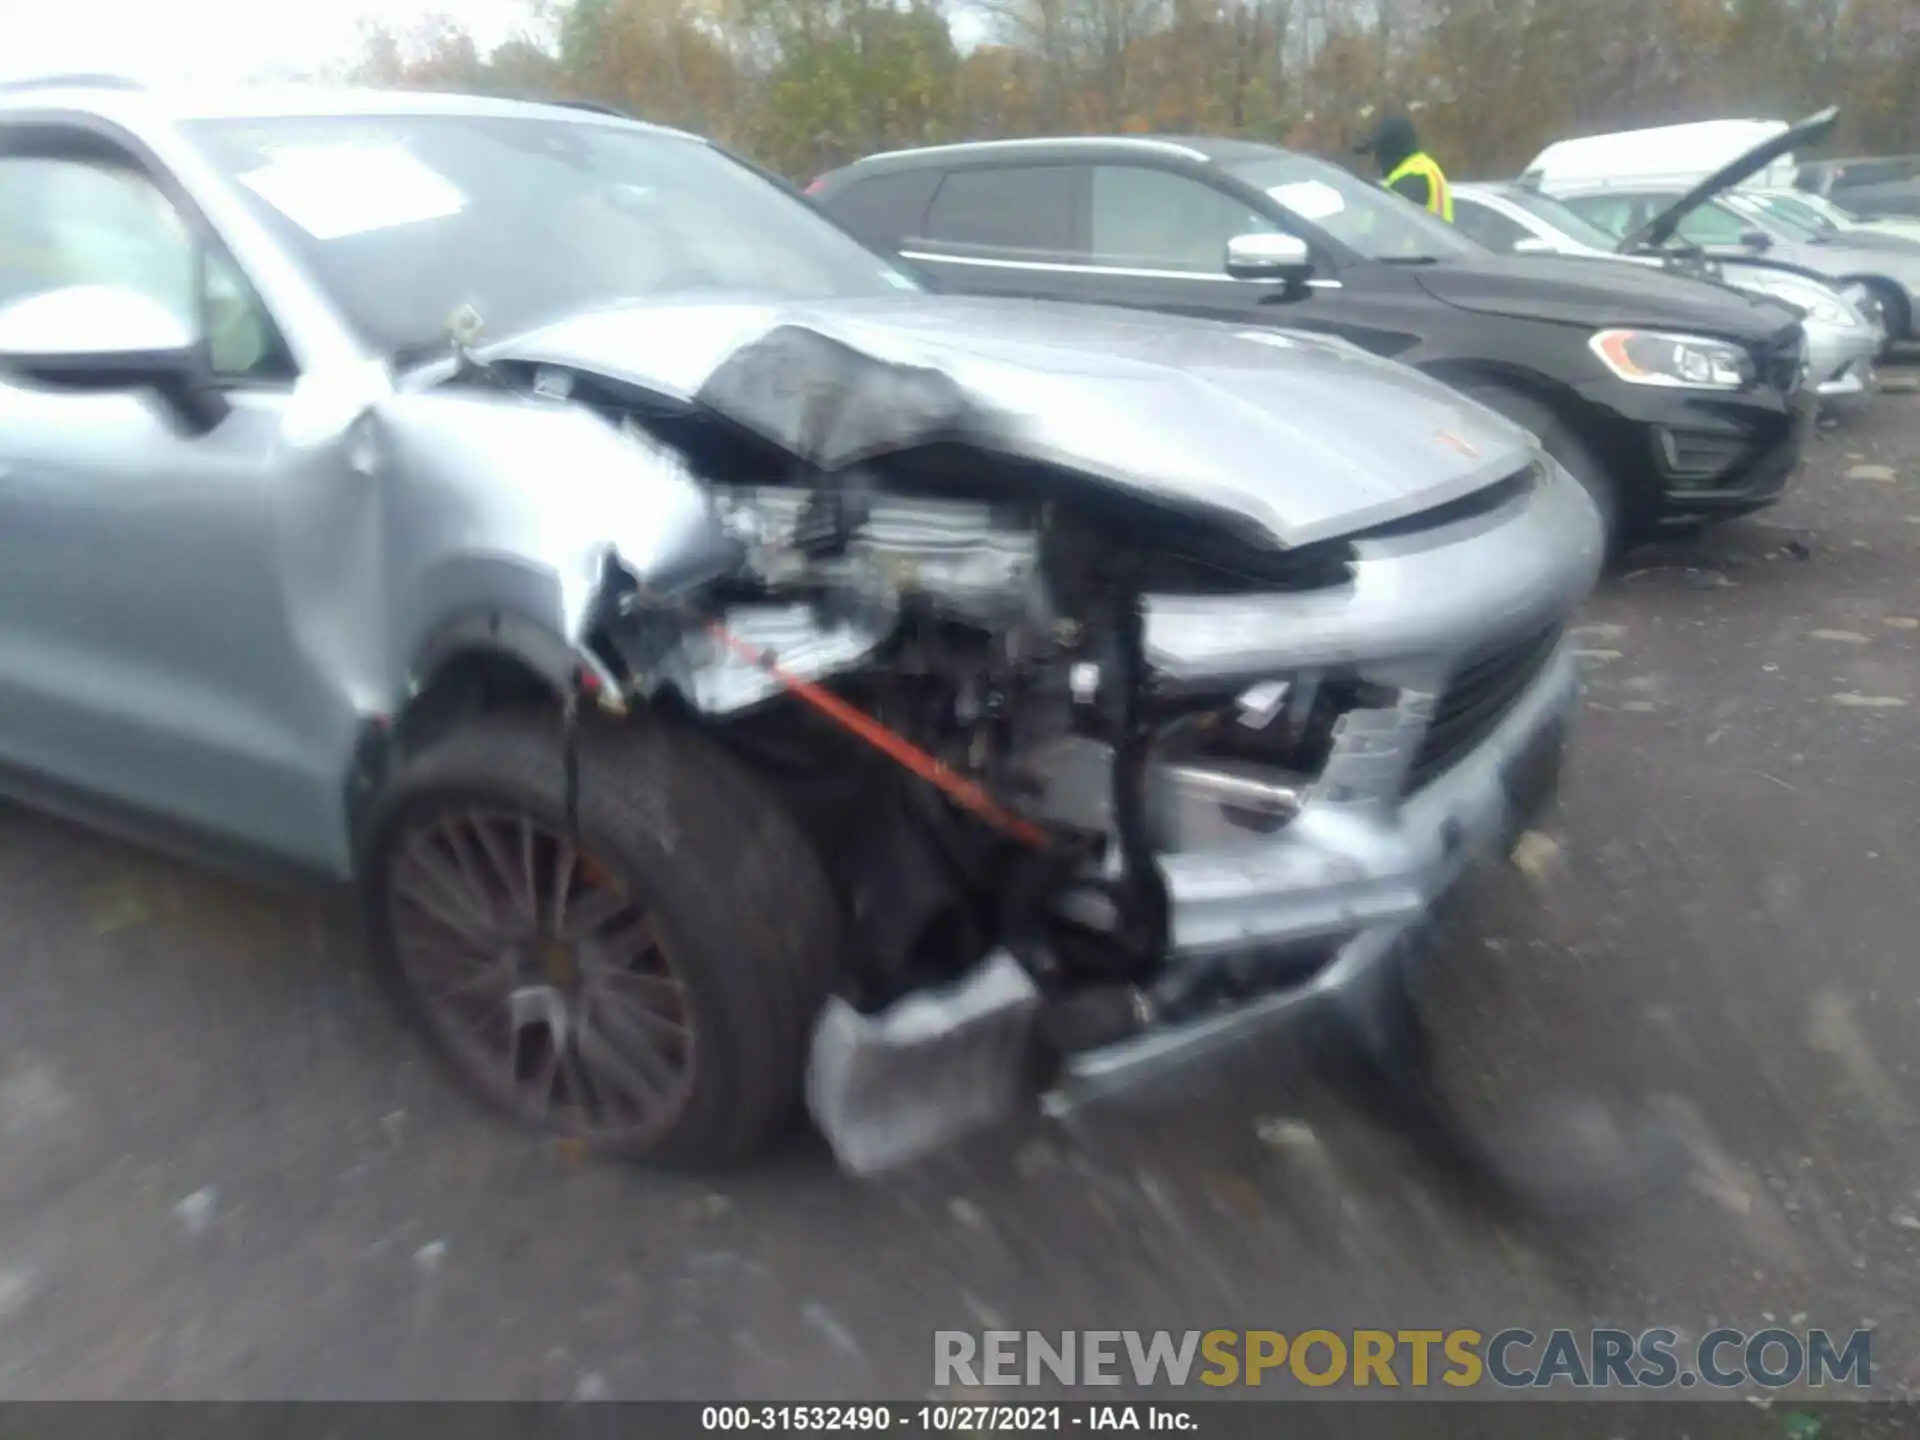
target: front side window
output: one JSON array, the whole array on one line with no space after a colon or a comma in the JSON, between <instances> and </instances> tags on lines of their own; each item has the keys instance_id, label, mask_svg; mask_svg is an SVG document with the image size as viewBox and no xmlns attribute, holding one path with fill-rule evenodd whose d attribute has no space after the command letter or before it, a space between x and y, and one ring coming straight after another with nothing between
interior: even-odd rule
<instances>
[{"instance_id":1,"label":"front side window","mask_svg":"<svg viewBox=\"0 0 1920 1440\"><path fill-rule=\"evenodd\" d=\"M1090 248L1092 262L1104 266L1149 268L1223 274L1228 242L1238 235L1275 232L1277 227L1240 200L1188 177L1166 171L1135 166L1099 166L1091 169Z\"/></svg>"},{"instance_id":2,"label":"front side window","mask_svg":"<svg viewBox=\"0 0 1920 1440\"><path fill-rule=\"evenodd\" d=\"M171 203L146 175L129 166L70 158L22 155L0 159L0 305L70 286L103 286L136 291L177 315L188 333L206 336L213 368L220 379L284 379L292 374L291 360L257 294L225 252L203 246Z\"/></svg>"},{"instance_id":3,"label":"front side window","mask_svg":"<svg viewBox=\"0 0 1920 1440\"><path fill-rule=\"evenodd\" d=\"M392 354L434 347L465 308L478 315L488 338L504 336L582 311L662 297L716 293L777 298L881 296L920 288L903 271L835 226L808 203L703 142L611 121L433 114L365 115L196 121L189 128L241 198L307 267L371 347Z\"/></svg>"},{"instance_id":4,"label":"front side window","mask_svg":"<svg viewBox=\"0 0 1920 1440\"><path fill-rule=\"evenodd\" d=\"M1454 225L1459 231L1489 249L1510 254L1517 244L1531 233L1521 225L1503 214L1465 197L1456 195Z\"/></svg>"},{"instance_id":5,"label":"front side window","mask_svg":"<svg viewBox=\"0 0 1920 1440\"><path fill-rule=\"evenodd\" d=\"M1689 243L1704 246L1736 246L1742 243L1742 237L1753 228L1752 223L1718 202L1710 202L1697 208L1682 219L1676 230L1677 237Z\"/></svg>"}]
</instances>

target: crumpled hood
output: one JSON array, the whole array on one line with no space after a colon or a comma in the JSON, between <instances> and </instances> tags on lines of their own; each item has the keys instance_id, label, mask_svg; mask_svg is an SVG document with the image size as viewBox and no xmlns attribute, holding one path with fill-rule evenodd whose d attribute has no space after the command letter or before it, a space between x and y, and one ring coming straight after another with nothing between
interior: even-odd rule
<instances>
[{"instance_id":1,"label":"crumpled hood","mask_svg":"<svg viewBox=\"0 0 1920 1440\"><path fill-rule=\"evenodd\" d=\"M1776 303L1644 266L1595 266L1575 256L1501 257L1497 260L1456 262L1421 268L1415 275L1420 286L1436 299L1470 312L1590 327L1625 326L1694 332L1748 342L1770 340L1794 318Z\"/></svg>"},{"instance_id":2,"label":"crumpled hood","mask_svg":"<svg viewBox=\"0 0 1920 1440\"><path fill-rule=\"evenodd\" d=\"M1256 544L1286 549L1340 536L1448 502L1512 474L1533 458L1533 443L1517 428L1427 377L1338 341L1129 310L905 293L895 298L777 303L742 300L677 300L628 305L567 319L488 348L484 355L592 372L724 415L828 470L937 439L960 439L990 453L1065 467L1166 505L1213 515ZM857 369L919 378L898 399L825 426L808 415L803 393L846 384Z\"/></svg>"}]
</instances>

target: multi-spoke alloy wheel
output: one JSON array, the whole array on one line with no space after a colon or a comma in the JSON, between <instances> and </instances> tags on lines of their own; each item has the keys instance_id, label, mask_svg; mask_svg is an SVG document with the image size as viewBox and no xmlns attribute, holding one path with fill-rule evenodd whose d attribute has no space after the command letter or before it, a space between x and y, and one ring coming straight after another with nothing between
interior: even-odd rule
<instances>
[{"instance_id":1,"label":"multi-spoke alloy wheel","mask_svg":"<svg viewBox=\"0 0 1920 1440\"><path fill-rule=\"evenodd\" d=\"M568 839L526 815L478 808L442 813L408 831L397 848L387 890L395 954L429 1020L466 1070L503 1105L537 1122L569 1134L642 1141L668 1128L688 1099L695 1060L695 1038L682 981L668 959L652 914L614 877Z\"/></svg>"},{"instance_id":2,"label":"multi-spoke alloy wheel","mask_svg":"<svg viewBox=\"0 0 1920 1440\"><path fill-rule=\"evenodd\" d=\"M468 1085L498 1108L604 1153L669 1163L722 1164L750 1154L796 1111L813 1024L844 955L838 901L813 845L762 779L705 736L662 722L581 726L570 768L564 734L549 711L493 711L463 720L396 766L367 817L362 862L371 938L404 1007Z\"/></svg>"}]
</instances>

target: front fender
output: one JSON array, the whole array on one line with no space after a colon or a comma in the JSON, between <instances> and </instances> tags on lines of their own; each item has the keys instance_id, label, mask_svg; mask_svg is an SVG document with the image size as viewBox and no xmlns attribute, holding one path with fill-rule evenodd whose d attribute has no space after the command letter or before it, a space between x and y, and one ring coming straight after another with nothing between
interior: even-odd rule
<instances>
[{"instance_id":1,"label":"front fender","mask_svg":"<svg viewBox=\"0 0 1920 1440\"><path fill-rule=\"evenodd\" d=\"M464 611L450 616L424 639L410 663L409 698L430 687L451 666L475 656L505 660L543 684L560 703L581 695L601 696L605 703L618 705L618 689L603 662L590 648L576 645L555 630L510 609L491 607Z\"/></svg>"},{"instance_id":2,"label":"front fender","mask_svg":"<svg viewBox=\"0 0 1920 1440\"><path fill-rule=\"evenodd\" d=\"M642 445L584 407L496 392L438 390L394 395L370 413L372 437L389 484L389 632L395 641L396 688L410 690L438 658L463 648L502 649L561 686L582 670L608 680L590 646L604 615L610 582L621 573L655 592L679 593L728 573L739 565L740 547L727 533L708 493L674 453Z\"/></svg>"}]
</instances>

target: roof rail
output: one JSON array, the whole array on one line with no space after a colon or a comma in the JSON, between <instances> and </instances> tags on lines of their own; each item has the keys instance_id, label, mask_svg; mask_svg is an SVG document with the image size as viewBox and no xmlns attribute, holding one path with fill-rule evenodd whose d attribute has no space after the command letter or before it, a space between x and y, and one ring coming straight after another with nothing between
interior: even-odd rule
<instances>
[{"instance_id":1,"label":"roof rail","mask_svg":"<svg viewBox=\"0 0 1920 1440\"><path fill-rule=\"evenodd\" d=\"M70 72L0 80L0 94L46 89L102 89L122 91L143 91L148 87L132 77L108 73Z\"/></svg>"},{"instance_id":2,"label":"roof rail","mask_svg":"<svg viewBox=\"0 0 1920 1440\"><path fill-rule=\"evenodd\" d=\"M1053 145L1124 146L1157 150L1163 153L1176 153L1186 158L1205 161L1209 158L1205 152L1173 140L1147 135L1084 135L1080 136L1043 136L954 142L886 151L862 157L856 164L926 154L969 152Z\"/></svg>"}]
</instances>

